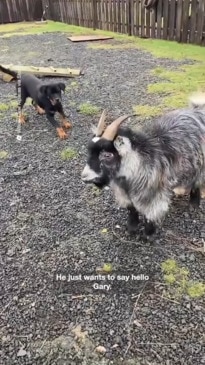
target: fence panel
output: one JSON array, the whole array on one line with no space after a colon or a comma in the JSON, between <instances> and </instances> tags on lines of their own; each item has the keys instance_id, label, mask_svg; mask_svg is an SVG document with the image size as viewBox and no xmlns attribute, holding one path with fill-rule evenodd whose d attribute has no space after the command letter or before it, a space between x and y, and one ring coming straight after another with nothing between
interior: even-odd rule
<instances>
[{"instance_id":1,"label":"fence panel","mask_svg":"<svg viewBox=\"0 0 205 365\"><path fill-rule=\"evenodd\" d=\"M47 14L48 18L55 21L60 21L79 26L112 31L125 34L148 38L155 38L167 40L175 40L179 42L205 45L205 0L156 0L152 8L145 8L145 0L0 0L0 23L39 20L46 5L48 5Z\"/></svg>"}]
</instances>

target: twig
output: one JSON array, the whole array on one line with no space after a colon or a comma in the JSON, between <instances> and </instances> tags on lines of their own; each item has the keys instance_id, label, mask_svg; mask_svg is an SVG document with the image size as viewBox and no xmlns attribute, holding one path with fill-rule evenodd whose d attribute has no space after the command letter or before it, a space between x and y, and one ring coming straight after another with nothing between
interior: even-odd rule
<instances>
[{"instance_id":1,"label":"twig","mask_svg":"<svg viewBox=\"0 0 205 365\"><path fill-rule=\"evenodd\" d=\"M125 358L128 352L131 345L130 332L131 323L133 319L135 311L136 308L139 302L141 296L143 292L145 287L146 287L147 283L146 282L142 289L140 293L138 294L137 299L134 306L133 311L130 318L128 325L128 334L129 340L128 345L126 349L124 354L124 358Z\"/></svg>"}]
</instances>

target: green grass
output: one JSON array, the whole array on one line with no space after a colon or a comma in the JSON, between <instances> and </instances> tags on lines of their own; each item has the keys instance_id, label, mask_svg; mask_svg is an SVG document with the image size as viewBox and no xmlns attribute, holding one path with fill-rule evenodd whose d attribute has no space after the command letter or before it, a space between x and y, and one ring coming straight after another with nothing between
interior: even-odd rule
<instances>
[{"instance_id":1,"label":"green grass","mask_svg":"<svg viewBox=\"0 0 205 365\"><path fill-rule=\"evenodd\" d=\"M137 48L145 51L152 55L157 58L167 58L175 60L190 60L195 61L195 64L181 67L176 70L170 70L159 67L155 69L153 73L159 80L157 83L149 84L147 92L150 94L159 95L159 105L147 105L149 104L134 106L133 108L140 115L144 117L153 117L161 114L167 110L183 107L187 104L187 98L189 94L197 90L201 90L205 89L205 47L155 39L142 39L132 36L131 37L122 34L99 30L94 31L93 29L80 27L58 22L48 21L47 24L38 24L26 22L12 24L0 25L0 32L4 38L16 35L39 34L49 32L59 32L71 35L100 34L114 37L115 43L113 44L110 40L105 42L97 43L88 42L88 46L97 50L104 50L109 49L114 51L118 51L122 49ZM87 104L84 110L82 106L83 114L90 115L96 114L98 110L86 112Z\"/></svg>"},{"instance_id":2,"label":"green grass","mask_svg":"<svg viewBox=\"0 0 205 365\"><path fill-rule=\"evenodd\" d=\"M11 109L17 108L18 104L18 102L16 101L11 101L7 103L0 103L0 112L4 113L5 112Z\"/></svg>"},{"instance_id":3,"label":"green grass","mask_svg":"<svg viewBox=\"0 0 205 365\"><path fill-rule=\"evenodd\" d=\"M179 266L176 261L172 259L168 259L161 264L161 268L163 273L163 277L168 289L167 294L173 297L180 297L183 295L187 295L193 299L198 298L205 296L205 283L201 282L197 282L189 279L190 273L188 269Z\"/></svg>"},{"instance_id":4,"label":"green grass","mask_svg":"<svg viewBox=\"0 0 205 365\"><path fill-rule=\"evenodd\" d=\"M82 114L90 116L98 114L100 109L98 109L100 108L89 103L84 103L79 106L79 112Z\"/></svg>"},{"instance_id":5,"label":"green grass","mask_svg":"<svg viewBox=\"0 0 205 365\"><path fill-rule=\"evenodd\" d=\"M61 154L61 159L65 161L67 160L76 158L78 155L77 151L71 148L66 148L62 150L60 156Z\"/></svg>"}]
</instances>

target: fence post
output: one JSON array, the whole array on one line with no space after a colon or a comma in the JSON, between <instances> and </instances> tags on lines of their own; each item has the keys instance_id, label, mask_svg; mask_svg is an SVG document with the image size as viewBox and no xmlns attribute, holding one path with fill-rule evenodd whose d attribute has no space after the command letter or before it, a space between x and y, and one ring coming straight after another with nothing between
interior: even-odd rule
<instances>
[{"instance_id":1,"label":"fence post","mask_svg":"<svg viewBox=\"0 0 205 365\"><path fill-rule=\"evenodd\" d=\"M92 0L93 14L93 30L97 30L95 29L98 28L98 24L97 11L97 2L98 0ZM99 0L100 1L102 0Z\"/></svg>"},{"instance_id":2,"label":"fence post","mask_svg":"<svg viewBox=\"0 0 205 365\"><path fill-rule=\"evenodd\" d=\"M131 6L131 0L127 0L127 25L128 35L131 36L132 34L132 15L133 17Z\"/></svg>"}]
</instances>

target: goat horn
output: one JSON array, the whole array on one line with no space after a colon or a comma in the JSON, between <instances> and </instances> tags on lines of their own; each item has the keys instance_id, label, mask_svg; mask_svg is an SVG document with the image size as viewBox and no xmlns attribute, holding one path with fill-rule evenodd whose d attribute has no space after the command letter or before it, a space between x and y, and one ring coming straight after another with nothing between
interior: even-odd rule
<instances>
[{"instance_id":1,"label":"goat horn","mask_svg":"<svg viewBox=\"0 0 205 365\"><path fill-rule=\"evenodd\" d=\"M104 130L105 126L106 110L103 110L102 114L101 115L100 120L99 120L96 132L96 136L99 137L101 136Z\"/></svg>"},{"instance_id":2,"label":"goat horn","mask_svg":"<svg viewBox=\"0 0 205 365\"><path fill-rule=\"evenodd\" d=\"M127 119L133 116L134 115L125 115L120 117L111 123L106 129L102 136L105 140L106 139L110 141L113 141L118 131L118 129L121 123Z\"/></svg>"}]
</instances>

